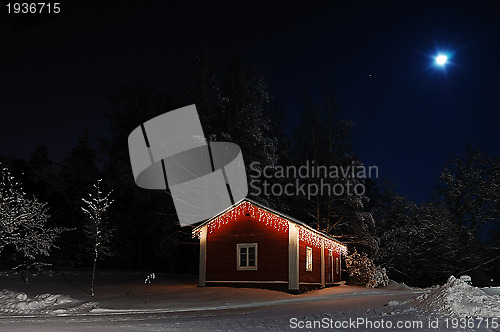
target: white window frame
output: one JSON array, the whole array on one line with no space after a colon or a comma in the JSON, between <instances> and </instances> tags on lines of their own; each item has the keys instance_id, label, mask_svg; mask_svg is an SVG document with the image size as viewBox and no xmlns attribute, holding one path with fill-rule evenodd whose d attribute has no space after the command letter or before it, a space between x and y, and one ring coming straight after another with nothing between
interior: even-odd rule
<instances>
[{"instance_id":1,"label":"white window frame","mask_svg":"<svg viewBox=\"0 0 500 332\"><path fill-rule=\"evenodd\" d=\"M313 252L311 247L306 247L306 257L305 261L306 263L306 271L308 272L312 272L313 270Z\"/></svg>"},{"instance_id":2,"label":"white window frame","mask_svg":"<svg viewBox=\"0 0 500 332\"><path fill-rule=\"evenodd\" d=\"M239 243L241 244L237 244L237 270L257 270L258 268L258 244L256 243ZM249 255L248 254L248 248L252 248L251 247L255 248L255 266L248 266ZM247 248L247 252L246 259L247 259L246 263L247 266L242 267L240 264L241 262L240 263L241 255L240 257L241 248Z\"/></svg>"}]
</instances>

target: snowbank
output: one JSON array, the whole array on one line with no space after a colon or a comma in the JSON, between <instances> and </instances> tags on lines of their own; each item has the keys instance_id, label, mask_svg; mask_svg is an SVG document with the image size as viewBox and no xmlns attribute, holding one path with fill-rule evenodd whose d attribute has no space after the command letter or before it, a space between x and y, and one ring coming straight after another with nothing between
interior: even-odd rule
<instances>
[{"instance_id":1,"label":"snowbank","mask_svg":"<svg viewBox=\"0 0 500 332\"><path fill-rule=\"evenodd\" d=\"M403 283L399 283L395 281L390 279L387 286L386 286L383 288L387 290L398 291L409 291L413 290L413 288Z\"/></svg>"},{"instance_id":2,"label":"snowbank","mask_svg":"<svg viewBox=\"0 0 500 332\"><path fill-rule=\"evenodd\" d=\"M486 287L482 289L484 290L483 291L489 295L491 295L499 299L500 301L500 287Z\"/></svg>"},{"instance_id":3,"label":"snowbank","mask_svg":"<svg viewBox=\"0 0 500 332\"><path fill-rule=\"evenodd\" d=\"M472 286L461 280L451 276L448 280L446 284L425 294L420 295L414 299L407 302L406 304L427 311L432 311L445 315L463 317L474 317L491 318L500 317L500 302L498 296L492 296L487 294L482 290L476 287Z\"/></svg>"},{"instance_id":4,"label":"snowbank","mask_svg":"<svg viewBox=\"0 0 500 332\"><path fill-rule=\"evenodd\" d=\"M4 290L0 292L0 313L15 314L46 314L63 315L88 312L94 308L96 304L92 302L83 303L72 298L66 295L59 294L55 295L46 293L46 294L37 295L33 298L28 297L25 293L15 292Z\"/></svg>"}]
</instances>

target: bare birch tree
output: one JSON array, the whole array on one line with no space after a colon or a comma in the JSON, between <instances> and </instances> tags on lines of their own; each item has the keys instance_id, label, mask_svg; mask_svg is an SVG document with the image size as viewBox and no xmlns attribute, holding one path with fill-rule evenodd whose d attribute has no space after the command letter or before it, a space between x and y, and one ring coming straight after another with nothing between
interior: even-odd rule
<instances>
[{"instance_id":1,"label":"bare birch tree","mask_svg":"<svg viewBox=\"0 0 500 332\"><path fill-rule=\"evenodd\" d=\"M109 243L112 236L112 232L105 220L107 211L110 206L113 202L110 198L111 191L105 195L100 188L101 179L100 178L94 186L96 192L93 194L89 194L89 199L82 198L82 200L86 206L81 208L87 217L88 222L87 222L85 231L92 244L93 258L93 264L91 282L91 295L94 296L94 288L95 274L97 262L100 256L110 254L110 248Z\"/></svg>"}]
</instances>

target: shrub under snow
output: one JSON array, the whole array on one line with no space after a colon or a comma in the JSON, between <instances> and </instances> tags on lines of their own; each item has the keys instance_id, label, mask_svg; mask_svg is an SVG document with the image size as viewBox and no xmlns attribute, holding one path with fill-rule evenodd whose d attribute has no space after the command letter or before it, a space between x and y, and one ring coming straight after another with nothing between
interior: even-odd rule
<instances>
[{"instance_id":1,"label":"shrub under snow","mask_svg":"<svg viewBox=\"0 0 500 332\"><path fill-rule=\"evenodd\" d=\"M345 260L349 275L349 284L370 287L380 287L388 285L389 281L385 268L382 268L374 265L372 260L364 253L360 254L355 250L352 254L347 256Z\"/></svg>"},{"instance_id":2,"label":"shrub under snow","mask_svg":"<svg viewBox=\"0 0 500 332\"><path fill-rule=\"evenodd\" d=\"M370 279L367 285L367 287L383 287L388 286L389 282L389 279L386 272L386 269L378 266L373 265L373 269L371 270L371 274Z\"/></svg>"}]
</instances>

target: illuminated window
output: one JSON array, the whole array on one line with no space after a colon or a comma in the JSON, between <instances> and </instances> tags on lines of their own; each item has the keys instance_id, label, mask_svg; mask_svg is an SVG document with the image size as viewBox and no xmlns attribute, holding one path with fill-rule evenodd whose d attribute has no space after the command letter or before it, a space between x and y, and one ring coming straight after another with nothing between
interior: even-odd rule
<instances>
[{"instance_id":1,"label":"illuminated window","mask_svg":"<svg viewBox=\"0 0 500 332\"><path fill-rule=\"evenodd\" d=\"M340 267L339 264L339 259L340 258L336 257L336 274L339 274Z\"/></svg>"},{"instance_id":2,"label":"illuminated window","mask_svg":"<svg viewBox=\"0 0 500 332\"><path fill-rule=\"evenodd\" d=\"M306 271L312 271L313 257L312 252L312 248L308 247L306 247Z\"/></svg>"},{"instance_id":3,"label":"illuminated window","mask_svg":"<svg viewBox=\"0 0 500 332\"><path fill-rule=\"evenodd\" d=\"M257 243L249 243L245 244L237 244L237 270L257 270L257 266L258 250Z\"/></svg>"}]
</instances>

